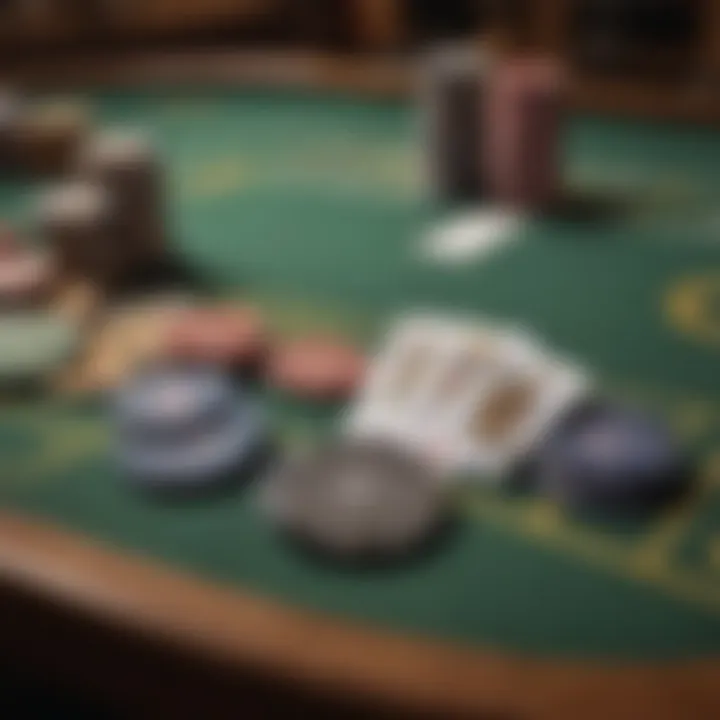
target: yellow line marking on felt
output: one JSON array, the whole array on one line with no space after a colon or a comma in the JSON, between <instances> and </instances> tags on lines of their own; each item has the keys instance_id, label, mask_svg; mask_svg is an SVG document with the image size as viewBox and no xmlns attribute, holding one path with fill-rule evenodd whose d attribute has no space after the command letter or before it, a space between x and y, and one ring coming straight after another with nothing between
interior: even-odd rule
<instances>
[{"instance_id":1,"label":"yellow line marking on felt","mask_svg":"<svg viewBox=\"0 0 720 720\"><path fill-rule=\"evenodd\" d=\"M82 459L106 452L109 437L108 428L102 423L86 421L79 423L72 423L62 429L50 435L46 435L41 451L24 469L27 474L27 478L36 481L41 481L72 468L75 463Z\"/></svg>"},{"instance_id":2,"label":"yellow line marking on felt","mask_svg":"<svg viewBox=\"0 0 720 720\"><path fill-rule=\"evenodd\" d=\"M705 401L681 401L677 407L677 411L672 414L672 423L675 429L681 437L687 440L696 439L706 434L710 429L716 419L716 408L712 403Z\"/></svg>"},{"instance_id":3,"label":"yellow line marking on felt","mask_svg":"<svg viewBox=\"0 0 720 720\"><path fill-rule=\"evenodd\" d=\"M229 193L247 185L247 172L238 158L223 158L201 166L189 175L187 182L184 186L185 190L184 195L207 198Z\"/></svg>"},{"instance_id":4,"label":"yellow line marking on felt","mask_svg":"<svg viewBox=\"0 0 720 720\"><path fill-rule=\"evenodd\" d=\"M537 511L521 505L519 509L509 502L489 496L469 500L467 507L472 515L507 530L515 530L552 548L561 550L568 554L581 557L629 579L658 587L672 596L720 615L720 584L711 582L705 577L687 569L637 562L625 543L572 522L565 518L556 524L532 522L532 517Z\"/></svg>"},{"instance_id":5,"label":"yellow line marking on felt","mask_svg":"<svg viewBox=\"0 0 720 720\"><path fill-rule=\"evenodd\" d=\"M716 301L720 310L720 273L714 272L709 274L687 277L671 287L666 294L664 300L664 307L666 316L670 323L686 335L713 345L720 343L720 314L713 312L713 301Z\"/></svg>"},{"instance_id":6,"label":"yellow line marking on felt","mask_svg":"<svg viewBox=\"0 0 720 720\"><path fill-rule=\"evenodd\" d=\"M717 534L710 542L708 550L708 557L711 568L716 572L720 573L720 534Z\"/></svg>"}]
</instances>

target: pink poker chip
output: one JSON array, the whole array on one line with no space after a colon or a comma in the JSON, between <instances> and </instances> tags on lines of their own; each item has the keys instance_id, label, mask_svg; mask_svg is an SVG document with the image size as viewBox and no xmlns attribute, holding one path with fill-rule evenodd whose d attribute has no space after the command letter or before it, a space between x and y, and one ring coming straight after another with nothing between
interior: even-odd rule
<instances>
[{"instance_id":1,"label":"pink poker chip","mask_svg":"<svg viewBox=\"0 0 720 720\"><path fill-rule=\"evenodd\" d=\"M0 236L0 303L14 305L27 305L38 301L48 292L53 278L53 264L50 256L45 253L33 250L28 250L17 247L4 246Z\"/></svg>"},{"instance_id":2,"label":"pink poker chip","mask_svg":"<svg viewBox=\"0 0 720 720\"><path fill-rule=\"evenodd\" d=\"M225 308L203 308L179 312L172 322L167 333L165 347L167 357L182 361L217 364L232 369L240 369L256 365L264 358L267 345L267 332L260 314L254 307L227 307Z\"/></svg>"},{"instance_id":3,"label":"pink poker chip","mask_svg":"<svg viewBox=\"0 0 720 720\"><path fill-rule=\"evenodd\" d=\"M312 399L343 400L352 395L359 385L365 372L366 362L364 356L354 347L339 340L328 338L316 338L291 341L276 348L271 356L267 373L268 381L275 387L297 396Z\"/></svg>"}]
</instances>

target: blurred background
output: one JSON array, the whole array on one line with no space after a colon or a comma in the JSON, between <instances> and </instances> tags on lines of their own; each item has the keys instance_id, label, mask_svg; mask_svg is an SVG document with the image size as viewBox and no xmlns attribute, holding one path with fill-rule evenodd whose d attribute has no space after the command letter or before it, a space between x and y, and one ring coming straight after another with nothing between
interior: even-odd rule
<instances>
[{"instance_id":1,"label":"blurred background","mask_svg":"<svg viewBox=\"0 0 720 720\"><path fill-rule=\"evenodd\" d=\"M297 67L294 58L310 58L320 63L330 60L333 72L361 87L367 77L407 86L413 59L428 46L454 39L476 39L513 52L539 51L559 58L571 71L575 106L614 115L711 123L720 122L720 0L0 0L0 80L24 88L23 80L63 83L98 71L98 77L107 77L109 68L125 69L141 58L189 59L188 72L197 70L196 57L232 72L248 57L256 58L256 68ZM4 681L0 685L0 714L4 709L8 718L18 706L23 717L105 717L95 706L86 707L86 699L44 687L12 674L13 659L0 658ZM74 630L67 635L68 646L78 641ZM152 665L153 669L169 662L164 656ZM286 712L298 714L296 698ZM162 66L141 64L149 72Z\"/></svg>"},{"instance_id":2,"label":"blurred background","mask_svg":"<svg viewBox=\"0 0 720 720\"><path fill-rule=\"evenodd\" d=\"M716 89L720 62L720 4L711 0L443 0L161 0L1 0L0 5L0 60L6 72L22 67L91 54L117 58L129 52L235 49L326 52L338 56L397 60L429 44L450 38L492 37L494 41L516 48L541 49L561 56L576 74L578 101L595 109L716 118L718 101Z\"/></svg>"}]
</instances>

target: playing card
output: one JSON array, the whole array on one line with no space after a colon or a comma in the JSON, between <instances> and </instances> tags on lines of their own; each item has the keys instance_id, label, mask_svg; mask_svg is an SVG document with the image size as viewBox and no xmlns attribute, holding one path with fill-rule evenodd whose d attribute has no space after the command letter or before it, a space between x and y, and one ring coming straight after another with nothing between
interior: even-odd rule
<instances>
[{"instance_id":1,"label":"playing card","mask_svg":"<svg viewBox=\"0 0 720 720\"><path fill-rule=\"evenodd\" d=\"M350 412L346 427L351 434L380 436L405 443L412 443L419 439L421 419L419 412L423 405L423 399L442 359L447 351L446 328L436 316L418 314L399 319L391 328L386 341L371 364L365 385L361 389L354 407Z\"/></svg>"},{"instance_id":2,"label":"playing card","mask_svg":"<svg viewBox=\"0 0 720 720\"><path fill-rule=\"evenodd\" d=\"M451 453L453 462L459 470L477 473L487 480L498 479L535 447L566 411L588 393L590 385L588 377L578 368L565 361L538 353L534 356L517 357L489 382L479 382L458 413L454 447Z\"/></svg>"},{"instance_id":3,"label":"playing card","mask_svg":"<svg viewBox=\"0 0 720 720\"><path fill-rule=\"evenodd\" d=\"M384 438L421 454L449 477L459 472L477 474L488 480L501 478L513 464L531 451L565 411L588 391L590 381L578 366L553 354L537 337L521 328L495 323L483 318L435 313L422 313L402 318L393 325L386 342L377 355L345 427L351 435Z\"/></svg>"},{"instance_id":4,"label":"playing card","mask_svg":"<svg viewBox=\"0 0 720 720\"><path fill-rule=\"evenodd\" d=\"M456 323L442 364L424 398L423 415L426 419L424 430L423 445L433 454L435 461L451 470L464 466L469 444L467 424L468 407L478 398L490 392L502 379L508 371L508 367L521 364L528 365L537 358L538 350L527 335L512 332L486 321L473 324Z\"/></svg>"}]
</instances>

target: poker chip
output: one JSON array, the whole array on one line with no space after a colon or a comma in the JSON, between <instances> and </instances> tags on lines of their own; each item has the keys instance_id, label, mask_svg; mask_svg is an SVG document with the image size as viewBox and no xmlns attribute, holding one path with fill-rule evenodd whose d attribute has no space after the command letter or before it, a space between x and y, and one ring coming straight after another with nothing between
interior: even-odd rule
<instances>
[{"instance_id":1,"label":"poker chip","mask_svg":"<svg viewBox=\"0 0 720 720\"><path fill-rule=\"evenodd\" d=\"M549 58L527 57L523 58L511 58L497 64L489 79L484 108L484 125L485 129L483 155L487 180L494 200L506 205L533 210L544 209L557 199L561 181L561 154L560 141L567 95L567 81L562 67Z\"/></svg>"},{"instance_id":2,"label":"poker chip","mask_svg":"<svg viewBox=\"0 0 720 720\"><path fill-rule=\"evenodd\" d=\"M597 404L572 414L547 440L538 453L537 466L539 489L571 509L622 513L648 510L679 494L689 479L688 459L669 429L659 420L627 408L606 404Z\"/></svg>"},{"instance_id":3,"label":"poker chip","mask_svg":"<svg viewBox=\"0 0 720 720\"><path fill-rule=\"evenodd\" d=\"M267 346L267 335L261 315L256 309L249 307L227 307L221 308L189 309L178 313L168 328L165 343L165 354L169 357L177 360L201 363L213 363L232 370L253 368L258 366L265 355Z\"/></svg>"},{"instance_id":4,"label":"poker chip","mask_svg":"<svg viewBox=\"0 0 720 720\"><path fill-rule=\"evenodd\" d=\"M424 546L444 525L449 516L449 506L441 484L431 469L417 458L392 445L381 442L337 440L330 444L315 448L303 457L287 460L267 481L263 488L264 508L278 527L307 547L338 559L358 561L384 560L402 557Z\"/></svg>"},{"instance_id":5,"label":"poker chip","mask_svg":"<svg viewBox=\"0 0 720 720\"><path fill-rule=\"evenodd\" d=\"M54 276L54 265L48 253L28 249L3 246L0 237L0 306L20 307L35 304L48 296Z\"/></svg>"},{"instance_id":6,"label":"poker chip","mask_svg":"<svg viewBox=\"0 0 720 720\"><path fill-rule=\"evenodd\" d=\"M146 489L174 491L207 489L242 478L265 445L266 425L256 404L239 390L225 374L202 368L156 365L137 374L119 389L114 401L113 414L116 432L116 459L121 470L130 481Z\"/></svg>"},{"instance_id":7,"label":"poker chip","mask_svg":"<svg viewBox=\"0 0 720 720\"><path fill-rule=\"evenodd\" d=\"M90 122L89 112L83 104L70 99L54 99L36 103L27 109L17 123L15 140L20 163L30 172L58 174L70 170L73 161L83 139L89 130Z\"/></svg>"},{"instance_id":8,"label":"poker chip","mask_svg":"<svg viewBox=\"0 0 720 720\"><path fill-rule=\"evenodd\" d=\"M124 248L114 233L112 225L113 199L103 187L96 183L75 180L59 184L44 191L39 197L36 210L41 232L56 256L59 272L62 276L87 278L99 282L109 282L115 279L124 266Z\"/></svg>"},{"instance_id":9,"label":"poker chip","mask_svg":"<svg viewBox=\"0 0 720 720\"><path fill-rule=\"evenodd\" d=\"M23 100L9 88L0 88L0 172L16 169L17 154L16 137L18 125L23 113Z\"/></svg>"},{"instance_id":10,"label":"poker chip","mask_svg":"<svg viewBox=\"0 0 720 720\"><path fill-rule=\"evenodd\" d=\"M0 384L7 385L26 383L41 380L63 367L75 355L80 343L80 335L76 325L49 314L41 312L19 312L0 317Z\"/></svg>"},{"instance_id":11,"label":"poker chip","mask_svg":"<svg viewBox=\"0 0 720 720\"><path fill-rule=\"evenodd\" d=\"M321 400L343 400L352 395L361 382L365 369L365 359L356 348L337 340L324 338L292 340L273 349L270 356L267 372L268 381L276 388L302 398Z\"/></svg>"},{"instance_id":12,"label":"poker chip","mask_svg":"<svg viewBox=\"0 0 720 720\"><path fill-rule=\"evenodd\" d=\"M165 233L165 175L162 162L149 136L141 130L129 128L110 128L97 133L86 142L79 155L79 172L81 176L104 187L113 198L113 224L125 256L131 265L142 264L156 260L164 251Z\"/></svg>"},{"instance_id":13,"label":"poker chip","mask_svg":"<svg viewBox=\"0 0 720 720\"><path fill-rule=\"evenodd\" d=\"M431 189L440 199L465 201L480 199L483 189L481 166L482 109L484 92L484 77L487 73L488 60L479 53L475 46L455 43L434 48L426 57L422 65L420 95L420 113Z\"/></svg>"}]
</instances>

